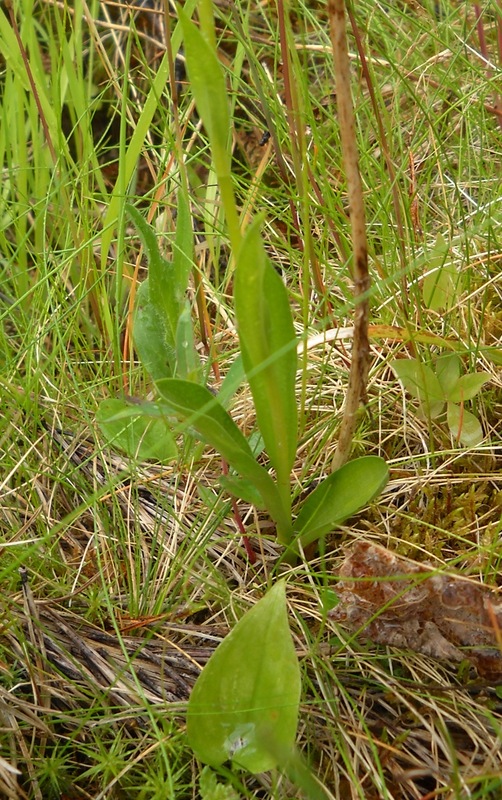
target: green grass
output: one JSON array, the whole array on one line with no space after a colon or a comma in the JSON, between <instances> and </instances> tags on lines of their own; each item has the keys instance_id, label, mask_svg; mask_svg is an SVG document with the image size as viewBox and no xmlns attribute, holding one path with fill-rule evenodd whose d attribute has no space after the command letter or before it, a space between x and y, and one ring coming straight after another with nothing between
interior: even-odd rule
<instances>
[{"instance_id":1,"label":"green grass","mask_svg":"<svg viewBox=\"0 0 502 800\"><path fill-rule=\"evenodd\" d=\"M0 794L14 798L197 797L200 769L185 740L184 715L191 685L216 644L258 598L275 572L279 551L269 520L240 503L243 524L260 558L253 568L247 560L228 497L217 487L222 464L212 451L190 449L168 465L142 464L107 449L94 420L99 401L124 394L145 398L153 389L128 343L130 289L147 274L138 239L124 211L127 200L152 217L168 257L174 237L177 189L186 182L197 226L196 271L212 359L224 377L237 350L232 294L233 263L206 135L194 110L189 84L183 83L177 107L171 101L167 37L176 55L182 38L174 16L166 27L162 3L138 15L110 2L74 3L70 9L41 0L13 3L28 62L28 71L4 8L0 9L0 366L2 467L0 481L0 737L2 754L21 774L0 771ZM422 655L373 645L334 626L322 609L343 560L342 545L363 536L419 561L426 560L496 586L500 581L500 429L501 241L501 129L493 112L501 69L496 37L502 23L500 8L493 0L484 6L483 22L491 68L481 58L473 6L440 2L438 18L434 3L386 5L363 1L354 10L377 108L372 103L353 36L349 41L372 274L368 403L356 430L353 455L382 454L391 466L391 483L380 501L327 541L324 556L288 569L288 601L304 682L298 744L319 781L334 798L498 798L502 781L500 691ZM234 143L233 180L239 208L266 215L263 230L267 251L284 275L300 338L353 325L353 303L348 261L351 248L326 6L295 0L285 14L290 82L275 4L216 5L218 48L227 75ZM297 381L301 439L293 474L296 497L330 471L347 383L351 334L307 349ZM389 365L400 354L431 360L438 352L435 335L460 352L467 372L486 370L492 376L473 406L486 438L469 452L458 446L442 422L421 419L412 400L403 393ZM433 311L423 303L422 280L440 232L461 280L448 309ZM229 770L218 778L244 797L298 797L298 790L282 775L249 776ZM246 435L256 429L249 393L241 389L231 413ZM189 292L200 346L202 322L193 284ZM19 567L28 568L29 590L22 590ZM258 143L267 128L272 135L270 147ZM208 360L208 383L218 384ZM396 174L394 188L386 153Z\"/></svg>"}]
</instances>

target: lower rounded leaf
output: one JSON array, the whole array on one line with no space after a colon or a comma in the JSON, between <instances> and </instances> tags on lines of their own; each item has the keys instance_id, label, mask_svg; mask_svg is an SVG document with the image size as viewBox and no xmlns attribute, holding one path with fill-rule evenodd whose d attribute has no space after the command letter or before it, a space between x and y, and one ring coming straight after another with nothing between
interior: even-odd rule
<instances>
[{"instance_id":1,"label":"lower rounded leaf","mask_svg":"<svg viewBox=\"0 0 502 800\"><path fill-rule=\"evenodd\" d=\"M218 647L202 671L192 691L187 711L187 731L190 744L198 758L211 766L216 767L229 760L255 774L275 768L285 753L292 751L296 736L301 686L299 665L288 624L284 581L279 581L251 610L247 612Z\"/></svg>"}]
</instances>

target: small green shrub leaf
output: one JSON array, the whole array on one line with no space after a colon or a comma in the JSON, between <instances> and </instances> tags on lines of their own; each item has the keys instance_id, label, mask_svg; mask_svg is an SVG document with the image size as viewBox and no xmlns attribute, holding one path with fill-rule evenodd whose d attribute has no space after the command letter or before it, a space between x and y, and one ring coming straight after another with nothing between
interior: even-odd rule
<instances>
[{"instance_id":1,"label":"small green shrub leaf","mask_svg":"<svg viewBox=\"0 0 502 800\"><path fill-rule=\"evenodd\" d=\"M413 396L419 400L424 412L432 417L438 416L444 408L445 398L440 382L433 370L422 362L414 358L393 360L390 365L406 390Z\"/></svg>"},{"instance_id":2,"label":"small green shrub leaf","mask_svg":"<svg viewBox=\"0 0 502 800\"><path fill-rule=\"evenodd\" d=\"M435 370L443 392L446 398L457 382L461 374L462 368L461 360L457 354L448 354L443 356L442 356L437 360Z\"/></svg>"},{"instance_id":3,"label":"small green shrub leaf","mask_svg":"<svg viewBox=\"0 0 502 800\"><path fill-rule=\"evenodd\" d=\"M260 235L259 221L255 221L248 229L237 256L234 284L234 301L243 363L253 396L258 424L270 460L276 471L278 483L289 488L290 474L296 453L297 439L297 407L295 395L295 386L297 363L296 339L287 292L283 283L266 255Z\"/></svg>"},{"instance_id":4,"label":"small green shrub leaf","mask_svg":"<svg viewBox=\"0 0 502 800\"><path fill-rule=\"evenodd\" d=\"M449 429L453 437L463 445L467 447L471 447L479 444L484 439L482 427L476 416L457 404L449 402L447 406L447 421Z\"/></svg>"},{"instance_id":5,"label":"small green shrub leaf","mask_svg":"<svg viewBox=\"0 0 502 800\"><path fill-rule=\"evenodd\" d=\"M478 372L464 375L460 377L448 394L448 401L452 403L462 403L472 399L477 395L485 384L491 380L490 374L483 372Z\"/></svg>"},{"instance_id":6,"label":"small green shrub leaf","mask_svg":"<svg viewBox=\"0 0 502 800\"><path fill-rule=\"evenodd\" d=\"M296 736L301 688L300 670L288 623L285 587L285 582L281 580L250 610L241 619L212 655L196 682L189 701L187 715L187 733L189 742L197 757L206 764L216 767L229 760L253 773L263 772L275 768L285 753L292 752Z\"/></svg>"},{"instance_id":7,"label":"small green shrub leaf","mask_svg":"<svg viewBox=\"0 0 502 800\"><path fill-rule=\"evenodd\" d=\"M239 800L239 796L232 786L219 782L215 773L207 766L202 769L199 779L200 800Z\"/></svg>"},{"instance_id":8,"label":"small green shrub leaf","mask_svg":"<svg viewBox=\"0 0 502 800\"><path fill-rule=\"evenodd\" d=\"M456 300L461 290L461 276L449 256L449 247L442 235L438 234L431 258L428 265L428 271L423 281L423 297L426 307L434 311L448 310Z\"/></svg>"},{"instance_id":9,"label":"small green shrub leaf","mask_svg":"<svg viewBox=\"0 0 502 800\"><path fill-rule=\"evenodd\" d=\"M165 317L156 304L150 302L150 286L148 278L139 287L137 293L133 329L133 339L135 348L144 367L154 380L171 377L175 368L176 356L174 344L167 330Z\"/></svg>"},{"instance_id":10,"label":"small green shrub leaf","mask_svg":"<svg viewBox=\"0 0 502 800\"><path fill-rule=\"evenodd\" d=\"M293 527L303 546L307 545L325 535L370 502L386 485L389 475L388 467L384 459L377 456L365 456L349 462L326 478L305 500Z\"/></svg>"},{"instance_id":11,"label":"small green shrub leaf","mask_svg":"<svg viewBox=\"0 0 502 800\"><path fill-rule=\"evenodd\" d=\"M123 450L129 457L141 460L153 459L162 462L169 461L177 456L177 448L167 421L163 417L153 418L143 412L140 406L132 405L123 399L113 399L104 400L100 405L96 417L100 428L109 445Z\"/></svg>"}]
</instances>

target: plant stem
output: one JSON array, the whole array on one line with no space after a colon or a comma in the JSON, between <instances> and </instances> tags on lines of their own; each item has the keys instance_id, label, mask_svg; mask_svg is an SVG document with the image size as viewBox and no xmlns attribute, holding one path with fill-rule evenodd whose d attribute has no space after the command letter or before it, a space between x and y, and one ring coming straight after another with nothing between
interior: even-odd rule
<instances>
[{"instance_id":1,"label":"plant stem","mask_svg":"<svg viewBox=\"0 0 502 800\"><path fill-rule=\"evenodd\" d=\"M329 21L336 79L336 91L343 161L347 179L353 249L352 274L354 285L355 312L354 319L354 333L350 373L338 443L332 465L332 469L337 469L347 461L350 453L360 399L365 391L368 369L369 344L368 335L368 300L367 295L370 285L369 276L364 203L358 163L358 155L355 128L355 120L350 87L350 67L347 46L344 0L328 0Z\"/></svg>"}]
</instances>

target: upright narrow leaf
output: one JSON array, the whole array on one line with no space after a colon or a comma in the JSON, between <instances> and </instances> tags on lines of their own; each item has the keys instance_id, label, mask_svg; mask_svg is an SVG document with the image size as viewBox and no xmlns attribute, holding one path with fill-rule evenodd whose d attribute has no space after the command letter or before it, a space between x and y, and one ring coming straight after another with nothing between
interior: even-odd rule
<instances>
[{"instance_id":1,"label":"upright narrow leaf","mask_svg":"<svg viewBox=\"0 0 502 800\"><path fill-rule=\"evenodd\" d=\"M148 258L148 278L140 286L137 293L133 335L135 345L143 365L155 380L172 376L177 373L184 378L197 379L200 363L194 344L191 317L185 296L192 262L193 236L188 205L180 191L174 253L172 263L162 256L155 231L133 206L128 205L127 209L137 228Z\"/></svg>"},{"instance_id":2,"label":"upright narrow leaf","mask_svg":"<svg viewBox=\"0 0 502 800\"><path fill-rule=\"evenodd\" d=\"M297 439L297 407L295 395L295 384L297 364L296 338L287 293L281 279L267 257L260 237L259 222L255 222L248 229L237 256L234 285L235 307L242 358L253 396L259 426L269 458L276 471L278 483L289 490L289 477L296 453Z\"/></svg>"},{"instance_id":3,"label":"upright narrow leaf","mask_svg":"<svg viewBox=\"0 0 502 800\"><path fill-rule=\"evenodd\" d=\"M176 333L176 375L183 379L197 382L199 380L201 371L201 363L195 346L191 314L188 302L187 300L179 318Z\"/></svg>"},{"instance_id":4,"label":"upright narrow leaf","mask_svg":"<svg viewBox=\"0 0 502 800\"><path fill-rule=\"evenodd\" d=\"M183 307L183 301L186 285L177 287L172 263L162 256L155 231L146 221L140 213L132 206L128 204L127 209L137 228L148 258L149 301L164 321L170 345L174 351L176 330L179 317Z\"/></svg>"},{"instance_id":5,"label":"upright narrow leaf","mask_svg":"<svg viewBox=\"0 0 502 800\"><path fill-rule=\"evenodd\" d=\"M178 190L177 205L176 234L173 249L172 264L173 274L174 290L177 301L182 307L184 302L190 274L193 267L193 231L192 218L189 201L182 189Z\"/></svg>"},{"instance_id":6,"label":"upright narrow leaf","mask_svg":"<svg viewBox=\"0 0 502 800\"><path fill-rule=\"evenodd\" d=\"M218 175L230 175L230 154L229 145L230 117L223 69L217 57L215 50L199 30L190 20L181 7L178 11L184 39L185 53L188 75L198 111L209 136L215 168Z\"/></svg>"},{"instance_id":7,"label":"upright narrow leaf","mask_svg":"<svg viewBox=\"0 0 502 800\"><path fill-rule=\"evenodd\" d=\"M187 731L189 741L198 759L216 768L229 759L254 774L275 768L286 753L292 752L296 736L301 688L300 670L288 623L286 604L285 584L283 580L277 583L237 624L215 651L196 682L188 704Z\"/></svg>"},{"instance_id":8,"label":"upright narrow leaf","mask_svg":"<svg viewBox=\"0 0 502 800\"><path fill-rule=\"evenodd\" d=\"M134 173L137 168L139 157L149 132L152 119L159 106L159 99L163 94L164 88L169 78L169 60L167 52L158 67L146 100L142 105L142 109L136 121L135 128L128 142L124 157L119 160L119 171L114 188L106 204L106 212L102 221L101 250L101 263L103 272L106 268L111 244L114 234L119 214L124 202L124 187L129 186ZM175 41L179 41L177 35L173 33L173 52L177 52Z\"/></svg>"},{"instance_id":9,"label":"upright narrow leaf","mask_svg":"<svg viewBox=\"0 0 502 800\"><path fill-rule=\"evenodd\" d=\"M432 310L437 311L450 308L459 296L461 289L461 274L453 263L449 253L449 246L442 235L438 234L431 258L427 265L428 269L423 281L423 296L425 305Z\"/></svg>"},{"instance_id":10,"label":"upright narrow leaf","mask_svg":"<svg viewBox=\"0 0 502 800\"><path fill-rule=\"evenodd\" d=\"M461 361L458 355L454 353L449 353L438 358L436 362L435 370L443 392L444 396L448 397L449 393L457 382L461 373Z\"/></svg>"},{"instance_id":11,"label":"upright narrow leaf","mask_svg":"<svg viewBox=\"0 0 502 800\"><path fill-rule=\"evenodd\" d=\"M232 363L222 383L218 392L218 398L221 404L225 407L229 404L230 400L237 390L245 380L245 374L241 355L239 354Z\"/></svg>"}]
</instances>

